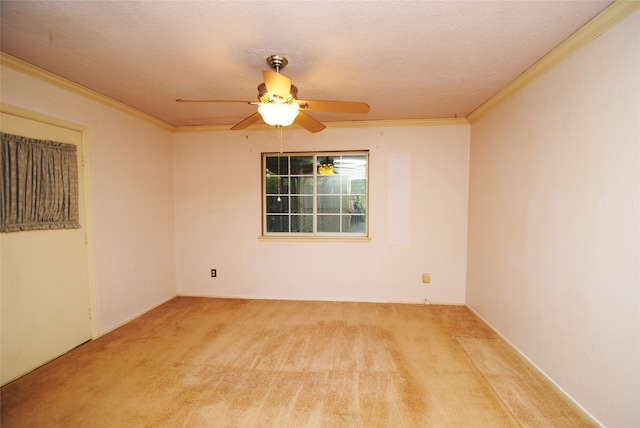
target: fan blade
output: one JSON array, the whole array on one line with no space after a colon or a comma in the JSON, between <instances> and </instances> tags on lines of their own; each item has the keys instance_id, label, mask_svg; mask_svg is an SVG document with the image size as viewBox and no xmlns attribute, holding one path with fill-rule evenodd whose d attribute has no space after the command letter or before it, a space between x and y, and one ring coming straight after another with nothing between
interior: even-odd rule
<instances>
[{"instance_id":1,"label":"fan blade","mask_svg":"<svg viewBox=\"0 0 640 428\"><path fill-rule=\"evenodd\" d=\"M307 100L296 100L297 105L298 103L301 110L308 110L332 112L351 113L358 113L362 114L367 113L371 110L367 103L359 102L331 101Z\"/></svg>"},{"instance_id":2,"label":"fan blade","mask_svg":"<svg viewBox=\"0 0 640 428\"><path fill-rule=\"evenodd\" d=\"M235 100L224 100L202 99L176 99L176 102L200 102L213 103L217 102L222 103L233 103L254 104L258 104L258 102L249 101Z\"/></svg>"},{"instance_id":3,"label":"fan blade","mask_svg":"<svg viewBox=\"0 0 640 428\"><path fill-rule=\"evenodd\" d=\"M238 123L231 128L231 130L241 130L246 128L261 118L261 115L257 112Z\"/></svg>"},{"instance_id":4,"label":"fan blade","mask_svg":"<svg viewBox=\"0 0 640 428\"><path fill-rule=\"evenodd\" d=\"M299 112L294 122L311 132L314 133L321 131L327 127L320 122L308 115L302 112Z\"/></svg>"},{"instance_id":5,"label":"fan blade","mask_svg":"<svg viewBox=\"0 0 640 428\"><path fill-rule=\"evenodd\" d=\"M271 71L263 70L262 72L264 80L265 85L269 94L274 95L282 99L282 100L286 100L289 96L291 88L291 79L281 74Z\"/></svg>"}]
</instances>

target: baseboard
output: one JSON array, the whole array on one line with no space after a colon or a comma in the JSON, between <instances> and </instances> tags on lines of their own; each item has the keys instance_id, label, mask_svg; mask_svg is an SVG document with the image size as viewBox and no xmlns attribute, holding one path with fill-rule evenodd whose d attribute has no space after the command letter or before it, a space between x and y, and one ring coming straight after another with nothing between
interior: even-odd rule
<instances>
[{"instance_id":1,"label":"baseboard","mask_svg":"<svg viewBox=\"0 0 640 428\"><path fill-rule=\"evenodd\" d=\"M316 298L278 297L256 296L239 296L217 295L183 294L176 295L179 297L193 297L219 299L257 300L270 300L275 301L279 300L284 301L302 301L325 302L361 303L399 304L424 305L464 306L467 306L463 303L449 302L436 302L427 300L413 301L400 301L378 300L346 299L338 300L334 299Z\"/></svg>"},{"instance_id":2,"label":"baseboard","mask_svg":"<svg viewBox=\"0 0 640 428\"><path fill-rule=\"evenodd\" d=\"M562 394L596 424L601 427L605 426L579 403L568 393L549 376L524 353L504 336L490 323L475 310L467 304L466 307L472 312L487 326L520 356L524 359L549 382Z\"/></svg>"},{"instance_id":3,"label":"baseboard","mask_svg":"<svg viewBox=\"0 0 640 428\"><path fill-rule=\"evenodd\" d=\"M130 322L151 311L173 299L178 295L173 295L169 297L140 312L110 328L102 332L99 332L97 337L93 339L96 339L103 336L121 327Z\"/></svg>"}]
</instances>

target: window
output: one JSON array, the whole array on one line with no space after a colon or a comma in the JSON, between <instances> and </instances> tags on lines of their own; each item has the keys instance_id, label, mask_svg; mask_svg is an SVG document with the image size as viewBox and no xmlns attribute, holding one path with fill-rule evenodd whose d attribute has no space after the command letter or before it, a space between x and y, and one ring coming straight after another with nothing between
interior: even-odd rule
<instances>
[{"instance_id":1,"label":"window","mask_svg":"<svg viewBox=\"0 0 640 428\"><path fill-rule=\"evenodd\" d=\"M263 183L263 235L274 236L319 236L323 237L368 236L367 207L368 185L368 152L321 152L319 153L271 153L263 154L263 171L265 171Z\"/></svg>"}]
</instances>

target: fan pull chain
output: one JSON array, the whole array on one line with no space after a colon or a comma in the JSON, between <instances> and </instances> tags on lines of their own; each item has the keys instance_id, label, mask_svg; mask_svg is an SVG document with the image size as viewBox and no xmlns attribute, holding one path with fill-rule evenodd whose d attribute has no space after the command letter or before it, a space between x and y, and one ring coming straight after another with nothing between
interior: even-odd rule
<instances>
[{"instance_id":1,"label":"fan pull chain","mask_svg":"<svg viewBox=\"0 0 640 428\"><path fill-rule=\"evenodd\" d=\"M282 126L277 126L277 132L279 144L280 148L278 158L278 194L277 201L281 203L281 196L280 198L281 189L280 164L281 156L279 156L283 153L282 146Z\"/></svg>"}]
</instances>

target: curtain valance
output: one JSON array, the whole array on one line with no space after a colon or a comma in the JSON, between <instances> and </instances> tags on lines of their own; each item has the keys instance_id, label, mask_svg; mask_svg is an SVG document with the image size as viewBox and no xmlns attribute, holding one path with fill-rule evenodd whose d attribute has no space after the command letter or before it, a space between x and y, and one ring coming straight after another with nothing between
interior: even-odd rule
<instances>
[{"instance_id":1,"label":"curtain valance","mask_svg":"<svg viewBox=\"0 0 640 428\"><path fill-rule=\"evenodd\" d=\"M4 133L0 133L1 143L0 232L10 232L30 230L79 228L77 147L72 144L36 139Z\"/></svg>"}]
</instances>

